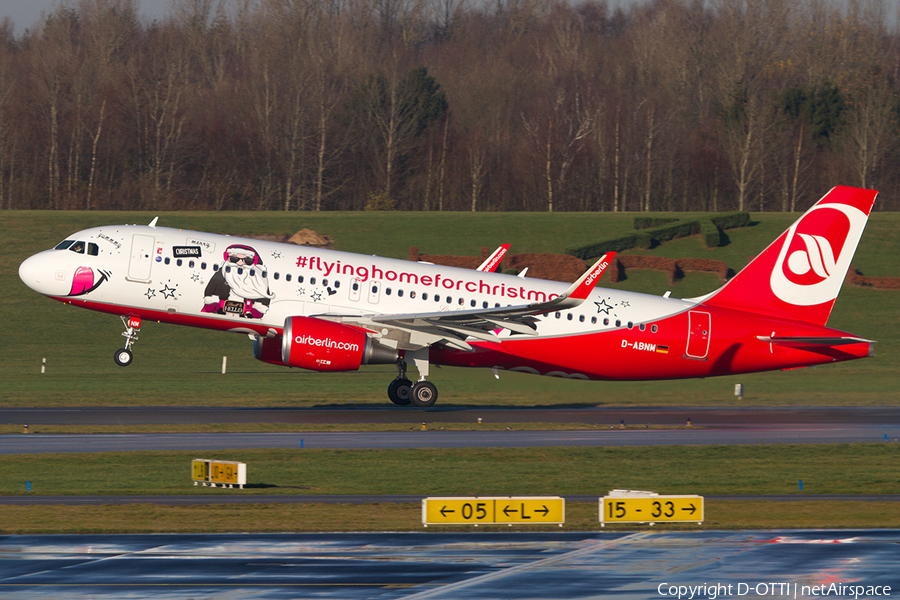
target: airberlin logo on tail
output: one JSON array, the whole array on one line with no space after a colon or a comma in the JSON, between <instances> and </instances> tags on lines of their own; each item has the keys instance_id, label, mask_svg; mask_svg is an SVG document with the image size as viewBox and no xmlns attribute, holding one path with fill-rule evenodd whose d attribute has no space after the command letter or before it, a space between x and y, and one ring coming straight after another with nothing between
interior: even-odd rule
<instances>
[{"instance_id":1,"label":"airberlin logo on tail","mask_svg":"<svg viewBox=\"0 0 900 600\"><path fill-rule=\"evenodd\" d=\"M812 208L788 230L770 279L771 289L778 298L790 304L805 306L818 305L832 300L836 297L866 222L866 215L854 207L843 204L823 204Z\"/></svg>"}]
</instances>

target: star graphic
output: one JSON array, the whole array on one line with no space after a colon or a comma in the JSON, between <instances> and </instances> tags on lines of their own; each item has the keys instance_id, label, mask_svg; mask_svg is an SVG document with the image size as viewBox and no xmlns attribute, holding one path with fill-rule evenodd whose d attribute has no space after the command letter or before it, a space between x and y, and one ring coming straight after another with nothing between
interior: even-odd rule
<instances>
[{"instance_id":1,"label":"star graphic","mask_svg":"<svg viewBox=\"0 0 900 600\"><path fill-rule=\"evenodd\" d=\"M301 296L305 295L305 288L299 287L297 289L298 294Z\"/></svg>"},{"instance_id":2,"label":"star graphic","mask_svg":"<svg viewBox=\"0 0 900 600\"><path fill-rule=\"evenodd\" d=\"M313 293L312 292L311 297L314 302L318 302L321 300L322 296L320 292L317 291Z\"/></svg>"},{"instance_id":3,"label":"star graphic","mask_svg":"<svg viewBox=\"0 0 900 600\"><path fill-rule=\"evenodd\" d=\"M602 312L603 313L609 315L609 311L614 307L606 303L608 302L604 299L599 302L594 302L598 309L598 314Z\"/></svg>"},{"instance_id":4,"label":"star graphic","mask_svg":"<svg viewBox=\"0 0 900 600\"><path fill-rule=\"evenodd\" d=\"M620 303L622 307L626 307L624 308L630 307L630 302L626 301L623 301Z\"/></svg>"},{"instance_id":5,"label":"star graphic","mask_svg":"<svg viewBox=\"0 0 900 600\"><path fill-rule=\"evenodd\" d=\"M191 280L195 282L199 282L201 278L199 274L197 273L193 273L191 276Z\"/></svg>"},{"instance_id":6,"label":"star graphic","mask_svg":"<svg viewBox=\"0 0 900 600\"><path fill-rule=\"evenodd\" d=\"M271 253L272 258L279 259L283 256L282 255L279 251L275 251Z\"/></svg>"},{"instance_id":7,"label":"star graphic","mask_svg":"<svg viewBox=\"0 0 900 600\"><path fill-rule=\"evenodd\" d=\"M148 299L155 297L156 293L154 289L150 288L149 287L147 291L145 294Z\"/></svg>"},{"instance_id":8,"label":"star graphic","mask_svg":"<svg viewBox=\"0 0 900 600\"><path fill-rule=\"evenodd\" d=\"M177 288L170 288L167 282L165 287L160 291L166 299L173 298L175 297L175 293Z\"/></svg>"}]
</instances>

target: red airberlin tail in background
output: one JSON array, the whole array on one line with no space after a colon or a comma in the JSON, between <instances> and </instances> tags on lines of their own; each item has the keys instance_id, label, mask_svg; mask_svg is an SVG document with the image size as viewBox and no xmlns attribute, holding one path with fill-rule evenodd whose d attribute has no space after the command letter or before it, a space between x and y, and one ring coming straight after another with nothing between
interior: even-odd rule
<instances>
[{"instance_id":1,"label":"red airberlin tail in background","mask_svg":"<svg viewBox=\"0 0 900 600\"><path fill-rule=\"evenodd\" d=\"M724 286L702 302L706 306L727 308L780 317L786 317L817 325L826 325L873 205L877 191L843 186L837 186L831 190L775 241Z\"/></svg>"}]
</instances>

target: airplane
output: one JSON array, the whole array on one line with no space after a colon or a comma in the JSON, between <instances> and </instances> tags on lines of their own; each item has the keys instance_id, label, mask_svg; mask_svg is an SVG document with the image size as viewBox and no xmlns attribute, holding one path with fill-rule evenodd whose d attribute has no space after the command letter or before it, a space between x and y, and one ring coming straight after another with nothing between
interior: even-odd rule
<instances>
[{"instance_id":1,"label":"airplane","mask_svg":"<svg viewBox=\"0 0 900 600\"><path fill-rule=\"evenodd\" d=\"M19 277L33 290L65 304L118 315L125 325L125 347L115 351L115 363L127 367L143 320L248 334L257 359L269 363L318 371L355 371L365 364L395 364L399 372L388 388L388 398L397 405L427 408L437 402L437 388L427 379L430 365L481 367L582 380L645 380L697 378L812 366L873 356L875 342L825 326L878 193L873 190L840 186L833 188L748 265L716 291L697 298L681 299L594 287L615 254L606 253L572 285L493 272L499 261L490 259L473 270L157 226L157 217L148 225L116 225L96 227L74 233L52 249L35 254L19 265ZM406 376L411 361L420 375L415 383Z\"/></svg>"}]
</instances>

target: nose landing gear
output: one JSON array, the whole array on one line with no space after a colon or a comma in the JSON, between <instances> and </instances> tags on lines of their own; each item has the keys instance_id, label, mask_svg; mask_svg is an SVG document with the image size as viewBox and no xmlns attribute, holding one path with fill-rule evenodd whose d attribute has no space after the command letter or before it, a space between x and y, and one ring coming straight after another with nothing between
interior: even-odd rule
<instances>
[{"instance_id":1,"label":"nose landing gear","mask_svg":"<svg viewBox=\"0 0 900 600\"><path fill-rule=\"evenodd\" d=\"M121 334L126 338L125 347L117 350L114 354L114 360L116 364L123 367L130 365L133 360L133 354L130 349L131 345L138 340L137 332L140 330L141 320L139 317L132 317L120 316L121 319L127 330Z\"/></svg>"}]
</instances>

